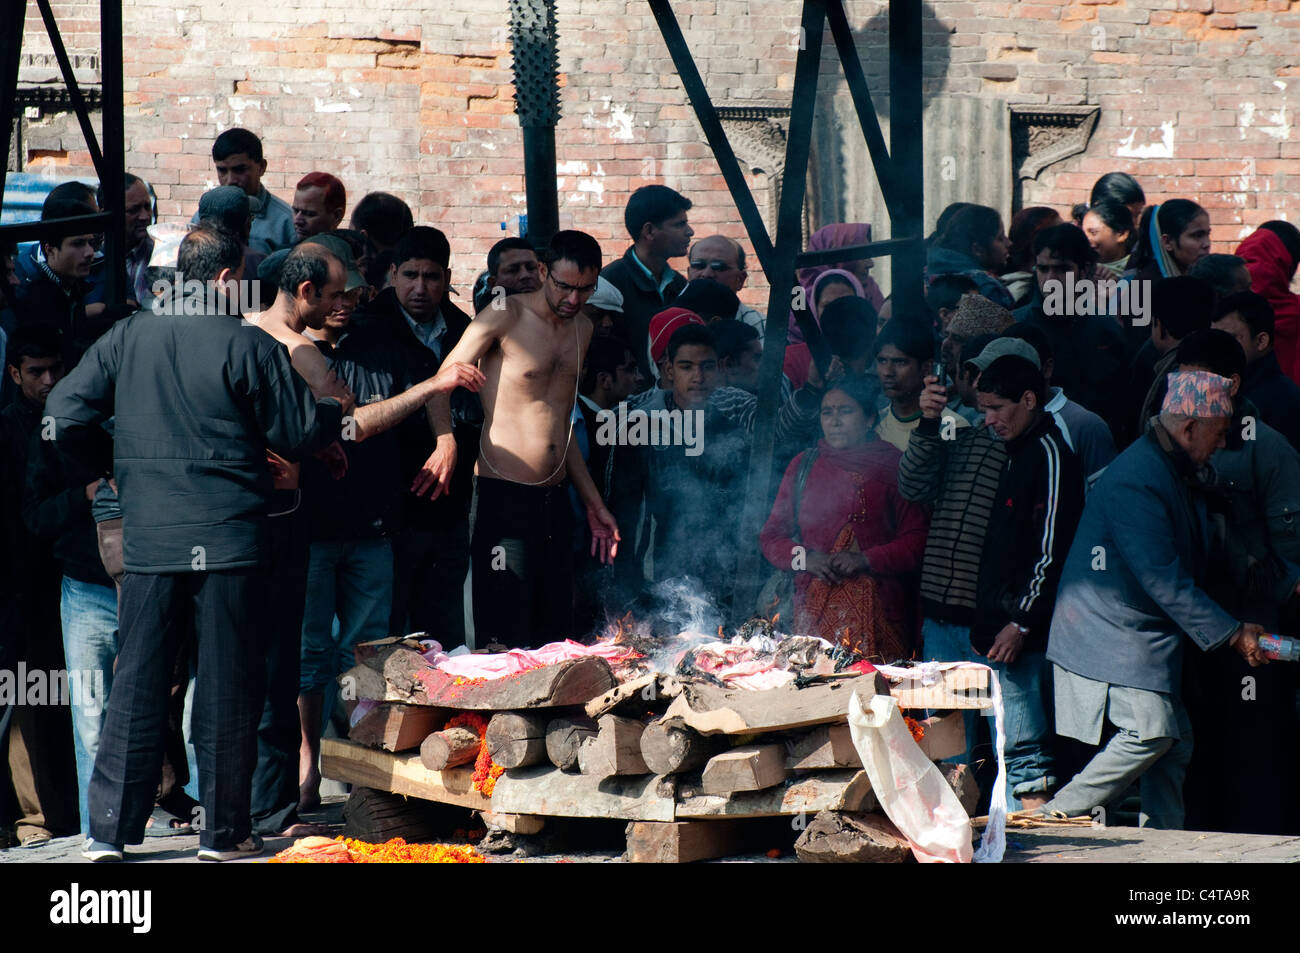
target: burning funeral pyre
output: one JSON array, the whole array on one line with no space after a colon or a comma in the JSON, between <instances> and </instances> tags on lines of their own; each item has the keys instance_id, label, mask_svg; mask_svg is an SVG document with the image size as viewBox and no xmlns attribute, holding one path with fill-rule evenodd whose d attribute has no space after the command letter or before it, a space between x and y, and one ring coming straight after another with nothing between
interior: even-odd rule
<instances>
[{"instance_id":1,"label":"burning funeral pyre","mask_svg":"<svg viewBox=\"0 0 1300 953\"><path fill-rule=\"evenodd\" d=\"M636 620L630 613L615 619L590 646L571 641L499 653L448 652L425 634L357 646L356 665L339 679L351 707L349 742L326 742L321 770L326 777L373 787L380 775L390 791L482 810L487 821L515 830L538 828L547 816L613 818L629 821L629 859L685 860L724 854L729 849L697 832L683 841L684 827L703 822L706 835L722 831L715 820L828 813L816 838L801 837L800 856L811 860L854 830L852 858L903 859L913 846L881 816L861 819L880 807L848 726L849 699L890 695L905 711L924 765L965 752L962 708L988 708L987 669L937 666L874 666L842 645L780 631L780 619L752 619L730 634L697 621ZM944 775L967 811L974 808L974 782L964 767L953 767Z\"/></svg>"}]
</instances>

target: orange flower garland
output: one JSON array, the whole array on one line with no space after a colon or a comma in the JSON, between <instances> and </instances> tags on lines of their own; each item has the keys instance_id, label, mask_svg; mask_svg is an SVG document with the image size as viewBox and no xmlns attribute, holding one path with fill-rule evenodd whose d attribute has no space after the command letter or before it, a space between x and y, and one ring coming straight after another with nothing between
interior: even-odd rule
<instances>
[{"instance_id":1,"label":"orange flower garland","mask_svg":"<svg viewBox=\"0 0 1300 953\"><path fill-rule=\"evenodd\" d=\"M925 726L920 722L908 716L904 716L904 720L914 740L919 743L925 735Z\"/></svg>"},{"instance_id":2,"label":"orange flower garland","mask_svg":"<svg viewBox=\"0 0 1300 953\"><path fill-rule=\"evenodd\" d=\"M337 837L332 841L319 837L299 839L294 845L271 858L269 863L487 863L486 859L471 846L442 844L409 844L400 836L381 844L373 844L349 838Z\"/></svg>"},{"instance_id":3,"label":"orange flower garland","mask_svg":"<svg viewBox=\"0 0 1300 953\"><path fill-rule=\"evenodd\" d=\"M447 723L447 728L458 727L465 727L477 733L480 739L480 746L475 762L475 768L472 780L472 787L485 796L491 798L497 779L503 775L505 769L492 761L486 744L482 743L487 727L487 721L480 715L473 712L462 712Z\"/></svg>"}]
</instances>

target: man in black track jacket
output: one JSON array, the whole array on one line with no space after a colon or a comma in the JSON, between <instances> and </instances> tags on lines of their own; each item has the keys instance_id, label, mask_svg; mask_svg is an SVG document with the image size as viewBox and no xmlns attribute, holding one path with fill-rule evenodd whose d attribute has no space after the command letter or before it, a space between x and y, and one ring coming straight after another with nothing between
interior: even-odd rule
<instances>
[{"instance_id":1,"label":"man in black track jacket","mask_svg":"<svg viewBox=\"0 0 1300 953\"><path fill-rule=\"evenodd\" d=\"M1046 386L1041 372L1027 358L1008 354L990 363L977 380L978 403L988 427L1005 443L1007 453L990 517L981 558L971 639L972 649L985 657L1001 681L1008 726L1006 752L1009 801L1019 799L1026 809L1040 807L1057 783L1051 743L1053 732L1045 650L1059 579L1083 507L1084 487L1082 469L1050 414L1044 411Z\"/></svg>"},{"instance_id":2,"label":"man in black track jacket","mask_svg":"<svg viewBox=\"0 0 1300 953\"><path fill-rule=\"evenodd\" d=\"M198 672L194 716L203 812L200 858L222 860L261 851L261 839L250 832L250 796L258 716L262 706L267 521L273 489L266 448L293 462L328 445L340 436L341 406L333 397L316 401L280 343L242 322L234 305L228 314L181 315L141 312L113 326L51 392L46 405L60 451L116 480L123 512L125 573L121 582L120 654L90 790L87 856L93 860L120 860L124 843L141 843L159 779L172 660L186 619L197 636ZM243 252L237 239L219 230L201 225L187 235L179 250L178 269L237 300L232 290L242 271ZM116 417L112 441L99 426L112 415Z\"/></svg>"}]
</instances>

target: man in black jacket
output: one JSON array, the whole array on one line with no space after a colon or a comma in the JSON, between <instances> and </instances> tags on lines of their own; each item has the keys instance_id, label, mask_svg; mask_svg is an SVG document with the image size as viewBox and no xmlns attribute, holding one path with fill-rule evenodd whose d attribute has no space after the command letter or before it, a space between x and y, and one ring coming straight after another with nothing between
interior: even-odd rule
<instances>
[{"instance_id":1,"label":"man in black jacket","mask_svg":"<svg viewBox=\"0 0 1300 953\"><path fill-rule=\"evenodd\" d=\"M1234 336L1244 351L1247 365L1242 387L1242 397L1252 402L1258 409L1262 420L1285 436L1292 447L1300 452L1300 387L1282 372L1273 346L1275 321L1273 308L1266 297L1247 291L1224 297L1216 306L1212 326Z\"/></svg>"},{"instance_id":2,"label":"man in black jacket","mask_svg":"<svg viewBox=\"0 0 1300 953\"><path fill-rule=\"evenodd\" d=\"M16 386L17 399L0 414L0 528L7 566L0 578L0 668L11 672L21 660L29 671L56 672L66 668L59 624L60 560L68 555L24 525L22 509L28 454L41 449L41 418L48 394L64 373L61 337L48 325L17 328L7 344L6 375ZM12 711L8 735L0 728L0 754L6 752L20 814L16 826L17 838L26 846L77 832L76 779L69 708L50 698L51 704L15 704ZM83 505L89 510L83 487L76 488Z\"/></svg>"},{"instance_id":3,"label":"man in black jacket","mask_svg":"<svg viewBox=\"0 0 1300 953\"><path fill-rule=\"evenodd\" d=\"M674 190L662 185L649 185L637 189L629 199L625 212L625 224L634 243L619 260L605 267L600 274L623 294L624 331L636 357L640 373L648 380L654 377L646 349L650 318L671 306L686 283L685 277L667 265L670 259L686 256L693 233L686 216L693 203Z\"/></svg>"},{"instance_id":4,"label":"man in black jacket","mask_svg":"<svg viewBox=\"0 0 1300 953\"><path fill-rule=\"evenodd\" d=\"M41 242L44 259L36 261L36 272L32 279L19 287L17 295L17 326L38 324L53 327L63 335L65 369L71 370L84 352L109 326L120 310L98 307L96 316L88 317L84 301L97 243L95 234L82 234ZM91 203L65 199L46 202L42 210L42 220L94 214L99 210Z\"/></svg>"},{"instance_id":5,"label":"man in black jacket","mask_svg":"<svg viewBox=\"0 0 1300 953\"><path fill-rule=\"evenodd\" d=\"M121 860L123 844L141 842L159 779L172 662L185 621L191 622L198 646L198 676L193 717L201 783L200 859L223 860L261 852L261 838L251 833L249 807L258 715L262 704L267 518L273 491L266 447L292 462L333 442L340 434L341 408L336 399L315 400L280 345L233 314L190 316L140 312L110 329L50 395L46 407L59 449L103 476L116 475L125 527L117 670L89 795L90 833L85 854L92 860ZM231 297L242 268L242 247L230 234L201 225L188 234L179 248L178 269ZM99 426L116 416L112 442Z\"/></svg>"},{"instance_id":6,"label":"man in black jacket","mask_svg":"<svg viewBox=\"0 0 1300 953\"><path fill-rule=\"evenodd\" d=\"M976 385L979 405L991 430L1005 443L1007 454L990 517L980 567L970 645L998 672L1007 713L1007 778L1009 802L1018 799L1026 810L1041 806L1056 783L1046 645L1061 570L1083 508L1084 486L1082 468L1045 407L1046 387L1042 372L1024 357L1008 355L993 361L981 374Z\"/></svg>"},{"instance_id":7,"label":"man in black jacket","mask_svg":"<svg viewBox=\"0 0 1300 953\"><path fill-rule=\"evenodd\" d=\"M465 643L464 587L469 565L469 512L472 495L472 476L482 418L482 407L476 394L460 388L452 396L453 432L436 441L427 414L415 414L398 429L403 481L413 491L404 493L403 528L393 537L394 583L390 632L395 635L427 631L449 649ZM435 374L470 324L470 318L450 300L450 245L442 231L423 226L410 229L398 242L389 275L389 286L352 319L358 333L384 338L406 357L414 380ZM436 451L448 442L454 445L460 463L450 472L436 466ZM423 493L436 485L440 486L426 498Z\"/></svg>"},{"instance_id":8,"label":"man in black jacket","mask_svg":"<svg viewBox=\"0 0 1300 953\"><path fill-rule=\"evenodd\" d=\"M1080 228L1067 224L1041 230L1034 239L1036 287L1031 303L1013 313L1016 319L1039 329L1046 335L1054 357L1053 383L1064 391L1072 400L1103 418L1115 432L1122 424L1127 410L1122 403L1126 376L1124 332L1109 312L1109 294L1091 277L1097 257ZM1078 295L1086 281L1093 289L1092 306ZM1077 289L1074 298L1068 296L1069 289Z\"/></svg>"}]
</instances>

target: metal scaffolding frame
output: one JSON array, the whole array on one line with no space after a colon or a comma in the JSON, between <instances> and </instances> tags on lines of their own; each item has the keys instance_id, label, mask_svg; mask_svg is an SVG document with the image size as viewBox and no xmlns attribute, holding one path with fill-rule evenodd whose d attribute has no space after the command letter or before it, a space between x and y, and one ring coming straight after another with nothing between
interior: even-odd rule
<instances>
[{"instance_id":1,"label":"metal scaffolding frame","mask_svg":"<svg viewBox=\"0 0 1300 953\"><path fill-rule=\"evenodd\" d=\"M842 0L803 0L800 45L796 60L783 178L775 240L769 234L668 0L647 0L769 284L769 297L759 378L758 411L751 453L745 510L739 530L741 540L757 540L769 498L775 460L775 429L792 294L798 268L859 258L892 257L894 314L908 316L923 314L922 19L920 0L889 0L889 46L890 146L886 146ZM892 239L814 253L802 251L801 225L825 26L829 25L837 55L890 217ZM758 591L762 558L756 546L742 546L734 599L737 611L752 604ZM819 368L825 371L830 358L815 321L806 308L794 312Z\"/></svg>"},{"instance_id":2,"label":"metal scaffolding frame","mask_svg":"<svg viewBox=\"0 0 1300 953\"><path fill-rule=\"evenodd\" d=\"M98 214L0 226L0 243L62 238L73 234L104 233L104 257L108 270L105 277L106 303L119 305L126 301L124 192L121 187L125 173L124 150L122 21L121 0L100 0L101 135L96 137L89 106L76 79L49 0L35 0L99 180L109 186L104 189L106 208ZM0 155L8 155L17 101L19 66L26 19L26 0L8 0L0 17L0 116L4 119L0 132ZM0 196L7 177L7 167L0 164Z\"/></svg>"}]
</instances>

